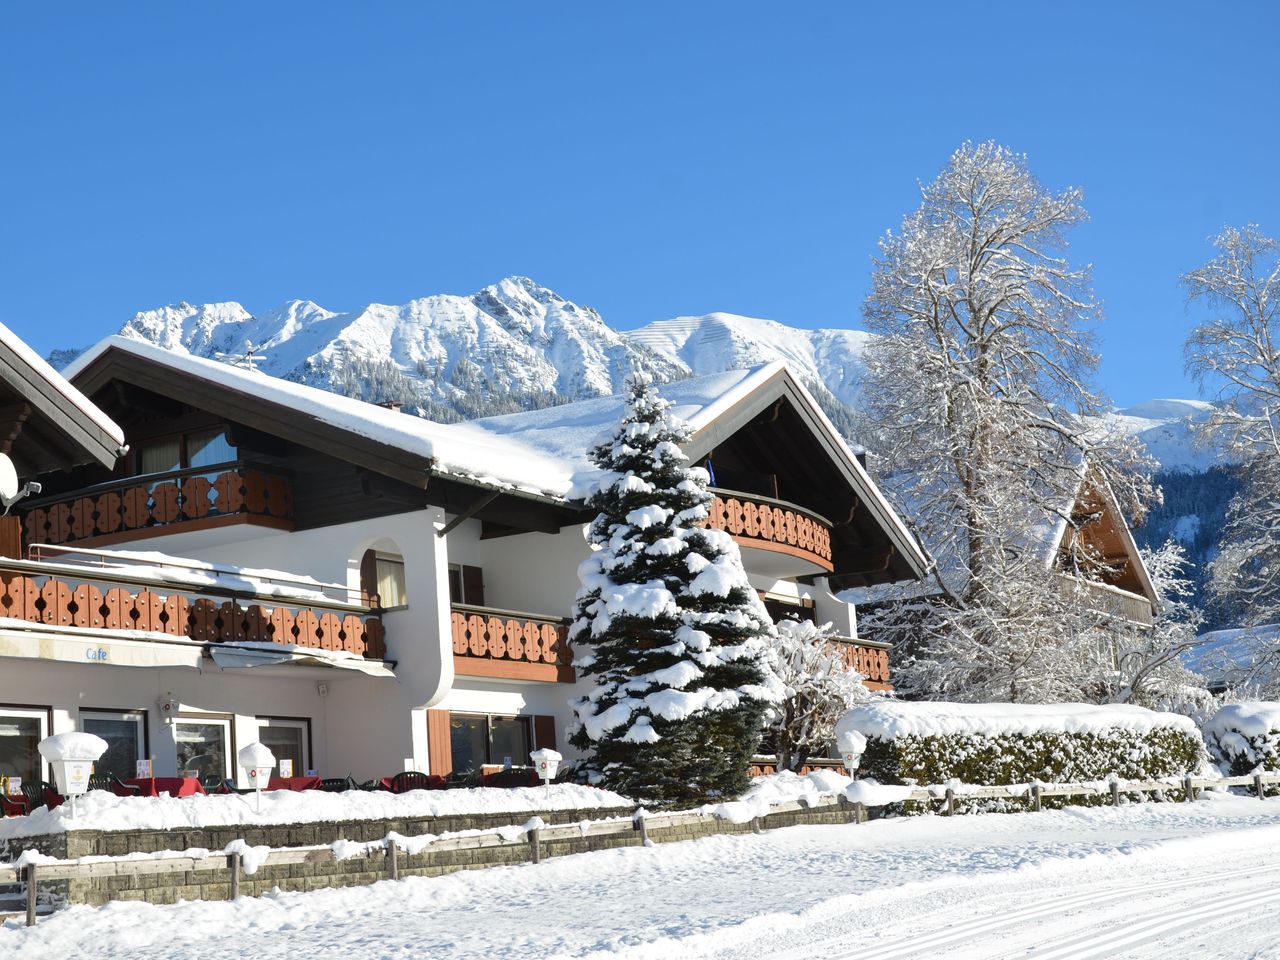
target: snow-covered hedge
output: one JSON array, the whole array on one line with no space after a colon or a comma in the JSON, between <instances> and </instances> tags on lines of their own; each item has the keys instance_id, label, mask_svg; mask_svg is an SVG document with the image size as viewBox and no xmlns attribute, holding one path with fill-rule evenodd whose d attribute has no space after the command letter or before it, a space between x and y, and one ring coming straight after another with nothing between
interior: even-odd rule
<instances>
[{"instance_id":1,"label":"snow-covered hedge","mask_svg":"<svg viewBox=\"0 0 1280 960\"><path fill-rule=\"evenodd\" d=\"M1213 758L1226 766L1229 776L1243 776L1259 770L1271 771L1280 770L1280 702L1243 702L1222 707L1204 724L1203 731L1206 744Z\"/></svg>"},{"instance_id":2,"label":"snow-covered hedge","mask_svg":"<svg viewBox=\"0 0 1280 960\"><path fill-rule=\"evenodd\" d=\"M941 784L950 781L987 785L1100 781L1114 775L1123 779L1151 779L1183 775L1198 768L1205 752L1202 738L1190 718L1127 705L1097 706L1082 704L1042 705L875 701L848 711L837 726L837 736L852 730L867 738L859 773L885 784Z\"/></svg>"}]
</instances>

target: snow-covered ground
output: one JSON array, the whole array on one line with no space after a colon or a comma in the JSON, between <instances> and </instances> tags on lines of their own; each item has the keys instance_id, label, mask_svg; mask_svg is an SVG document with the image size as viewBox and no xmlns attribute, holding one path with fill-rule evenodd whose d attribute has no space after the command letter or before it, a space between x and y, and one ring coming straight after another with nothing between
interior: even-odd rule
<instances>
[{"instance_id":1,"label":"snow-covered ground","mask_svg":"<svg viewBox=\"0 0 1280 960\"><path fill-rule=\"evenodd\" d=\"M1059 960L1088 957L1280 957L1280 801L1213 796L1196 804L1151 804L1027 814L901 819L838 827L797 827L756 836L714 837L689 843L614 850L438 878L414 878L370 887L164 907L130 903L64 910L28 930L11 921L0 933L0 946L13 955L59 960L70 957L163 960L340 956L347 960L588 957L669 960L673 958L807 960L811 958L1024 957Z\"/></svg>"}]
</instances>

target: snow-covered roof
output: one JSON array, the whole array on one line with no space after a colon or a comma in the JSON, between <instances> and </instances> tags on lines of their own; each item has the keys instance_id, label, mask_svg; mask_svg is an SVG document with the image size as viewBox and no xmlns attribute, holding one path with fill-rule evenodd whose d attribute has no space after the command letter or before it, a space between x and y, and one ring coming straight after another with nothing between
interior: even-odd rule
<instances>
[{"instance_id":1,"label":"snow-covered roof","mask_svg":"<svg viewBox=\"0 0 1280 960\"><path fill-rule=\"evenodd\" d=\"M22 427L9 451L21 476L29 476L95 461L105 466L112 467L126 445L123 430L66 378L55 370L8 327L0 323L0 403L7 405L15 402L28 408Z\"/></svg>"},{"instance_id":2,"label":"snow-covered roof","mask_svg":"<svg viewBox=\"0 0 1280 960\"><path fill-rule=\"evenodd\" d=\"M619 395L590 399L544 409L453 424L437 423L244 368L176 352L126 337L109 337L88 350L67 369L68 377L77 378L114 350L253 399L257 411L276 406L294 422L303 417L380 445L413 465L425 487L429 473L519 493L567 502L578 498L595 470L589 459L590 448L619 422L625 400ZM913 537L803 384L779 361L749 369L731 371L659 385L659 392L674 405L673 412L690 424L695 434L685 453L697 460L766 405L784 395L797 407L849 484L878 521L897 552L919 576L927 563Z\"/></svg>"}]
</instances>

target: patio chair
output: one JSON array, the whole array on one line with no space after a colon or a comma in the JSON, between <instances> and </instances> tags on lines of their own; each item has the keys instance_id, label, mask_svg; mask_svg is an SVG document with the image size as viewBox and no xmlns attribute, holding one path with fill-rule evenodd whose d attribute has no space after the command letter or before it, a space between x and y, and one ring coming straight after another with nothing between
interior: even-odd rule
<instances>
[{"instance_id":1,"label":"patio chair","mask_svg":"<svg viewBox=\"0 0 1280 960\"><path fill-rule=\"evenodd\" d=\"M431 778L426 774L415 771L404 771L393 776L391 782L391 791L398 794L417 789L431 789Z\"/></svg>"},{"instance_id":2,"label":"patio chair","mask_svg":"<svg viewBox=\"0 0 1280 960\"><path fill-rule=\"evenodd\" d=\"M344 778L322 778L319 789L324 792L342 792L359 789L359 786L350 775Z\"/></svg>"},{"instance_id":3,"label":"patio chair","mask_svg":"<svg viewBox=\"0 0 1280 960\"><path fill-rule=\"evenodd\" d=\"M111 792L113 776L106 774L100 775L96 774L90 776L88 783L88 787L90 791L99 790Z\"/></svg>"},{"instance_id":4,"label":"patio chair","mask_svg":"<svg viewBox=\"0 0 1280 960\"><path fill-rule=\"evenodd\" d=\"M109 784L105 789L111 790L119 796L142 796L143 791L141 785L125 783L119 776L112 775L109 779Z\"/></svg>"},{"instance_id":5,"label":"patio chair","mask_svg":"<svg viewBox=\"0 0 1280 960\"><path fill-rule=\"evenodd\" d=\"M32 813L40 807L45 806L52 808L61 804L62 799L53 785L43 781L23 782L21 790L26 800L28 814Z\"/></svg>"},{"instance_id":6,"label":"patio chair","mask_svg":"<svg viewBox=\"0 0 1280 960\"><path fill-rule=\"evenodd\" d=\"M381 780L377 779L372 779L358 784L358 790L369 792L388 791L388 787L383 784Z\"/></svg>"}]
</instances>

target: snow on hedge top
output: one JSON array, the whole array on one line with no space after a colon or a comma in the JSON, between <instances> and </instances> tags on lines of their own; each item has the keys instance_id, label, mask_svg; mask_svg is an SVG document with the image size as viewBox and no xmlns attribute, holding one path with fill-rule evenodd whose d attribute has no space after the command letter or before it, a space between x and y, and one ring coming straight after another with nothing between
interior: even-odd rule
<instances>
[{"instance_id":1,"label":"snow on hedge top","mask_svg":"<svg viewBox=\"0 0 1280 960\"><path fill-rule=\"evenodd\" d=\"M114 336L104 339L76 359L65 371L72 378L110 349L117 349L293 410L300 414L432 461L431 470L492 485L558 498L574 497L574 474L591 468L588 452L593 442L619 420L624 401L623 395L586 400L541 410L452 424L441 424L259 372L171 350L127 337ZM661 385L658 391L675 405L673 412L696 426L711 422L778 372L781 362L746 370L738 370Z\"/></svg>"},{"instance_id":2,"label":"snow on hedge top","mask_svg":"<svg viewBox=\"0 0 1280 960\"><path fill-rule=\"evenodd\" d=\"M1221 738L1232 732L1248 737L1262 737L1274 732L1280 732L1280 703L1255 701L1230 704L1219 709L1204 725L1204 730L1207 735Z\"/></svg>"},{"instance_id":3,"label":"snow on hedge top","mask_svg":"<svg viewBox=\"0 0 1280 960\"><path fill-rule=\"evenodd\" d=\"M66 760L71 761L97 761L108 748L108 743L103 739L95 735L83 732L68 732L49 737L41 741L38 746L38 751L45 760L50 761Z\"/></svg>"},{"instance_id":4,"label":"snow on hedge top","mask_svg":"<svg viewBox=\"0 0 1280 960\"><path fill-rule=\"evenodd\" d=\"M63 833L69 829L115 831L142 829L179 829L240 825L258 825L402 819L406 818L501 813L523 815L535 811L571 811L634 807L631 801L614 792L566 783L512 789L484 788L437 790L415 790L400 794L381 791L270 791L261 793L261 813L256 812L253 798L236 794L183 797L119 797L105 791L91 791L78 799L77 814L73 822L66 804L51 810L44 806L27 816L0 818L0 840Z\"/></svg>"},{"instance_id":5,"label":"snow on hedge top","mask_svg":"<svg viewBox=\"0 0 1280 960\"><path fill-rule=\"evenodd\" d=\"M842 717L836 728L837 743L844 731L855 731L869 737L890 740L911 736L981 735L992 736L1042 733L1098 734L1117 729L1135 733L1146 733L1158 728L1171 728L1190 733L1196 732L1195 724L1187 717L1170 713L1157 712L1131 705L1050 704L1046 705L996 703L982 704L942 702L909 702L877 700L855 708Z\"/></svg>"}]
</instances>

